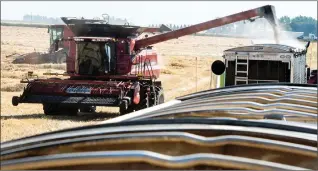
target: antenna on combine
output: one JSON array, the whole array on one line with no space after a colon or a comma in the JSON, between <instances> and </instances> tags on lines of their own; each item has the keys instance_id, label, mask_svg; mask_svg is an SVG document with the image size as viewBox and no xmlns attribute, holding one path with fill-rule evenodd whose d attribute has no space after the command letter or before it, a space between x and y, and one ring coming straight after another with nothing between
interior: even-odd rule
<instances>
[{"instance_id":1,"label":"antenna on combine","mask_svg":"<svg viewBox=\"0 0 318 171\"><path fill-rule=\"evenodd\" d=\"M106 21L107 25L109 22L109 15L107 14L102 14L102 18Z\"/></svg>"},{"instance_id":2,"label":"antenna on combine","mask_svg":"<svg viewBox=\"0 0 318 171\"><path fill-rule=\"evenodd\" d=\"M129 25L129 23L126 18L125 21L124 25L130 26Z\"/></svg>"}]
</instances>

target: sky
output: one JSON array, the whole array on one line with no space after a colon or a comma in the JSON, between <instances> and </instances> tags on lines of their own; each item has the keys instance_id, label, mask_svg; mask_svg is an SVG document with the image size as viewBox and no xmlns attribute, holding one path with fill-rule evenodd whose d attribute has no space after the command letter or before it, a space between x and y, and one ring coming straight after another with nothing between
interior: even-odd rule
<instances>
[{"instance_id":1,"label":"sky","mask_svg":"<svg viewBox=\"0 0 318 171\"><path fill-rule=\"evenodd\" d=\"M25 14L39 15L51 17L82 17L86 18L101 17L101 15L105 13L118 18L126 19L136 25L163 24L194 24L210 20L217 17L221 17L232 14L266 5L271 5L275 6L277 18L286 15L292 17L299 16L299 15L312 17L317 19L317 1L231 1L168 1L100 1L49 1L20 1L1 1L1 20L21 20Z\"/></svg>"}]
</instances>

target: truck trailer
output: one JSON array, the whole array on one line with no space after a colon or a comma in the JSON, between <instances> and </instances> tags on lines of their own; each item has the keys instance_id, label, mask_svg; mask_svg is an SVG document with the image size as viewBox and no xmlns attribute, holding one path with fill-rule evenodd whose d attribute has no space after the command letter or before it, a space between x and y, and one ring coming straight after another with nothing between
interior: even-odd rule
<instances>
[{"instance_id":1,"label":"truck trailer","mask_svg":"<svg viewBox=\"0 0 318 171\"><path fill-rule=\"evenodd\" d=\"M310 41L304 48L296 48L291 46L279 44L256 44L248 46L237 47L225 50L223 53L223 63L219 63L219 65L225 65L224 70L221 74L224 74L222 81L224 86L228 86L244 84L273 83L283 82L294 83L306 84L307 81L306 54Z\"/></svg>"}]
</instances>

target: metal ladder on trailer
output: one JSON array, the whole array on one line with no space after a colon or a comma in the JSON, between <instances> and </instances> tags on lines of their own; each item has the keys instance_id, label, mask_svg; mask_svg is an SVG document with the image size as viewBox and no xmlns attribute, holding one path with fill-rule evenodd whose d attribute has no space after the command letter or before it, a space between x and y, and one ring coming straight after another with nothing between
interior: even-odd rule
<instances>
[{"instance_id":1,"label":"metal ladder on trailer","mask_svg":"<svg viewBox=\"0 0 318 171\"><path fill-rule=\"evenodd\" d=\"M239 82L243 83L248 84L248 75L249 61L248 56L247 54L245 59L245 56L243 59L241 58L237 55L236 54L235 69L235 85L238 85ZM244 69L239 69L239 66L243 66ZM241 75L238 74L243 74Z\"/></svg>"}]
</instances>

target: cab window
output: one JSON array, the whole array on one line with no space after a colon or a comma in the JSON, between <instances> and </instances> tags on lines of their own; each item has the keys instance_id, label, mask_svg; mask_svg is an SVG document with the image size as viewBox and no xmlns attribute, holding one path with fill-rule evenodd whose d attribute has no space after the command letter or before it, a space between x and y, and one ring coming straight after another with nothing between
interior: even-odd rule
<instances>
[{"instance_id":1,"label":"cab window","mask_svg":"<svg viewBox=\"0 0 318 171\"><path fill-rule=\"evenodd\" d=\"M51 45L54 41L54 40L63 38L63 28L51 28L50 31L51 35L50 42Z\"/></svg>"}]
</instances>

